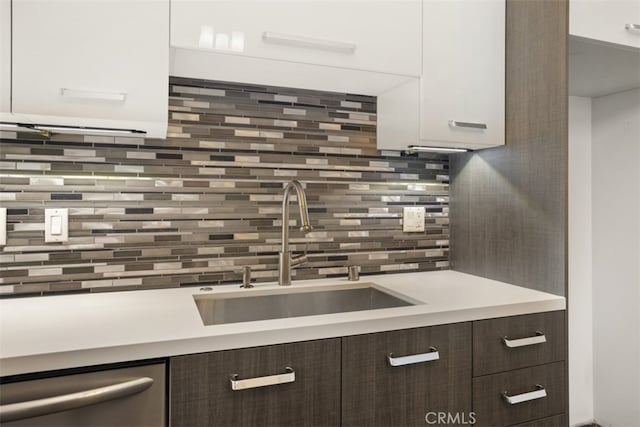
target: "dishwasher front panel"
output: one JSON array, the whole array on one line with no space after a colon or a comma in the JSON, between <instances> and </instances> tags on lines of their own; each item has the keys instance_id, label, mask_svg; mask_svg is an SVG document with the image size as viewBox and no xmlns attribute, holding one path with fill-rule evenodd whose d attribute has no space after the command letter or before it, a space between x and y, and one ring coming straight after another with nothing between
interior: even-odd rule
<instances>
[{"instance_id":1,"label":"dishwasher front panel","mask_svg":"<svg viewBox=\"0 0 640 427\"><path fill-rule=\"evenodd\" d=\"M0 385L0 425L8 427L166 427L166 371L164 363L105 370L9 383Z\"/></svg>"}]
</instances>

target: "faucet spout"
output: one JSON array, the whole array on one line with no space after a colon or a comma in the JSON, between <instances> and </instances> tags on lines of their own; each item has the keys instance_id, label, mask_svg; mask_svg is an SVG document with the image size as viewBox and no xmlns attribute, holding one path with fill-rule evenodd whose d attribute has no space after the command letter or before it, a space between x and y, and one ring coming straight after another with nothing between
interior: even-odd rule
<instances>
[{"instance_id":1,"label":"faucet spout","mask_svg":"<svg viewBox=\"0 0 640 427\"><path fill-rule=\"evenodd\" d=\"M301 224L301 230L306 234L310 233L313 229L309 220L308 207L306 198L306 194L302 185L299 181L293 180L286 185L284 192L282 206L282 231L281 235L282 241L282 246L279 255L279 285L283 286L287 286L291 284L291 270L292 264L291 255L289 247L289 202L292 191L296 192L299 209ZM296 266L302 262L296 262Z\"/></svg>"}]
</instances>

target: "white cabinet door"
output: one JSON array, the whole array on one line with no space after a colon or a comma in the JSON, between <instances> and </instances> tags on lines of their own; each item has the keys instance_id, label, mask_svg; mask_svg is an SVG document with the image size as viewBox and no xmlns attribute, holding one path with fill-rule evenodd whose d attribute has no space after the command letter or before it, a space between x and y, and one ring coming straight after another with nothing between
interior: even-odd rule
<instances>
[{"instance_id":1,"label":"white cabinet door","mask_svg":"<svg viewBox=\"0 0 640 427\"><path fill-rule=\"evenodd\" d=\"M424 0L423 5L423 70L421 86L420 118L421 122L421 145L445 147L480 148L504 145L505 109L505 0Z\"/></svg>"},{"instance_id":2,"label":"white cabinet door","mask_svg":"<svg viewBox=\"0 0 640 427\"><path fill-rule=\"evenodd\" d=\"M577 36L610 43L640 48L640 0L570 0L570 34Z\"/></svg>"},{"instance_id":3,"label":"white cabinet door","mask_svg":"<svg viewBox=\"0 0 640 427\"><path fill-rule=\"evenodd\" d=\"M259 1L231 0L171 0L171 47L208 50L251 57L415 76L420 75L420 52L421 0L378 0L374 1L356 0L341 1L329 0L263 0Z\"/></svg>"},{"instance_id":4,"label":"white cabinet door","mask_svg":"<svg viewBox=\"0 0 640 427\"><path fill-rule=\"evenodd\" d=\"M0 113L10 113L11 76L11 2L8 0L0 0Z\"/></svg>"},{"instance_id":5,"label":"white cabinet door","mask_svg":"<svg viewBox=\"0 0 640 427\"><path fill-rule=\"evenodd\" d=\"M40 117L55 124L91 126L122 127L147 130L149 136L163 137L166 132L168 95L169 37L169 0L137 0L127 1L105 0L13 0L13 37L12 108L14 114Z\"/></svg>"}]
</instances>

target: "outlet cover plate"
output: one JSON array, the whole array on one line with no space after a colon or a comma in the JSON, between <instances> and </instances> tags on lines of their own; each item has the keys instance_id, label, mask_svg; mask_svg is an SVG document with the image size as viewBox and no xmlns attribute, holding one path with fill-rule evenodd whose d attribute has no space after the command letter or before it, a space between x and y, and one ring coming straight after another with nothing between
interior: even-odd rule
<instances>
[{"instance_id":1,"label":"outlet cover plate","mask_svg":"<svg viewBox=\"0 0 640 427\"><path fill-rule=\"evenodd\" d=\"M58 242L68 242L68 209L64 208L59 209L45 209L45 243Z\"/></svg>"},{"instance_id":2,"label":"outlet cover plate","mask_svg":"<svg viewBox=\"0 0 640 427\"><path fill-rule=\"evenodd\" d=\"M420 206L418 207L415 206L411 207L403 207L403 232L425 232L425 208Z\"/></svg>"}]
</instances>

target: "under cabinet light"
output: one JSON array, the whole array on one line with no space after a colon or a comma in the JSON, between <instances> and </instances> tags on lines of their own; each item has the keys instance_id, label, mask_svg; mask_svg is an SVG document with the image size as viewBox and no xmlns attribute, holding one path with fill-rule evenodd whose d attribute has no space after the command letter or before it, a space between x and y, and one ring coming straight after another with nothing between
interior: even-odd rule
<instances>
[{"instance_id":1,"label":"under cabinet light","mask_svg":"<svg viewBox=\"0 0 640 427\"><path fill-rule=\"evenodd\" d=\"M52 132L77 133L95 133L115 136L120 135L143 135L147 132L133 129L118 129L86 127L53 125L34 125L34 129Z\"/></svg>"},{"instance_id":2,"label":"under cabinet light","mask_svg":"<svg viewBox=\"0 0 640 427\"><path fill-rule=\"evenodd\" d=\"M16 129L20 127L18 124L14 123L0 123L0 130L11 129Z\"/></svg>"},{"instance_id":3,"label":"under cabinet light","mask_svg":"<svg viewBox=\"0 0 640 427\"><path fill-rule=\"evenodd\" d=\"M46 136L51 132L71 133L76 134L96 134L116 136L146 135L145 131L130 129L106 128L74 126L54 125L6 122L0 122L0 130L9 130L30 132L38 132Z\"/></svg>"},{"instance_id":4,"label":"under cabinet light","mask_svg":"<svg viewBox=\"0 0 640 427\"><path fill-rule=\"evenodd\" d=\"M0 122L0 131L4 130L24 132L32 132L41 133L41 130L35 129L34 125L28 124L16 123Z\"/></svg>"},{"instance_id":5,"label":"under cabinet light","mask_svg":"<svg viewBox=\"0 0 640 427\"><path fill-rule=\"evenodd\" d=\"M465 152L470 151L469 149L461 148L434 147L428 146L409 146L407 151L410 153L419 152L439 152L448 153Z\"/></svg>"}]
</instances>

